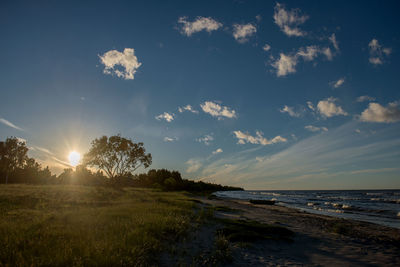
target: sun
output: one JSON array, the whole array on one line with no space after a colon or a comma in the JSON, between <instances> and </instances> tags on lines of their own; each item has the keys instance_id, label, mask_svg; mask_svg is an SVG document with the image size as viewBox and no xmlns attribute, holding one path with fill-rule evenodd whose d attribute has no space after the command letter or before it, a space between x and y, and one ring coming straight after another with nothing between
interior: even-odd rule
<instances>
[{"instance_id":1,"label":"sun","mask_svg":"<svg viewBox=\"0 0 400 267\"><path fill-rule=\"evenodd\" d=\"M80 163L81 157L80 153L76 152L77 151L72 151L71 153L70 151L68 158L71 166L75 167L76 166Z\"/></svg>"}]
</instances>

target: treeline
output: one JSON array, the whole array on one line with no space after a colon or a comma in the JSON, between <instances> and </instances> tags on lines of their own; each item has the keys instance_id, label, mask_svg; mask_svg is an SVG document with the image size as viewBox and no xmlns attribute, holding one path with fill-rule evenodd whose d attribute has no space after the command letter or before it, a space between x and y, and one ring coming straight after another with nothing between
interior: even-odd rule
<instances>
[{"instance_id":1,"label":"treeline","mask_svg":"<svg viewBox=\"0 0 400 267\"><path fill-rule=\"evenodd\" d=\"M67 168L58 176L52 174L48 167L43 168L36 160L27 156L28 149L25 143L17 138L7 138L6 142L0 142L0 183L50 184L55 184L97 186L111 186L156 188L166 191L184 191L202 193L231 190L244 190L241 188L233 187L193 180L183 179L178 171L171 171L164 169L155 170L155 169L150 170L146 173L134 175L130 172L126 172L120 175L111 177L104 175L101 170L94 172L82 165L77 166L74 171L72 168Z\"/></svg>"}]
</instances>

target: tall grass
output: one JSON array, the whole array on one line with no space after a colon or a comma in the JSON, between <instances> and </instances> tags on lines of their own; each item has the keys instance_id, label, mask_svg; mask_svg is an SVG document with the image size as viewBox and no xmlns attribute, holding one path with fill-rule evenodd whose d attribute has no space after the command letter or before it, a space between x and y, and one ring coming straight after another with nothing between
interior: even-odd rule
<instances>
[{"instance_id":1,"label":"tall grass","mask_svg":"<svg viewBox=\"0 0 400 267\"><path fill-rule=\"evenodd\" d=\"M145 189L135 189L131 188L117 189L98 187L54 185L41 186L21 185L0 185L0 265L20 266L145 266L157 264L157 254L163 250L166 243L175 241L186 233L193 215L193 203L182 193L168 193Z\"/></svg>"}]
</instances>

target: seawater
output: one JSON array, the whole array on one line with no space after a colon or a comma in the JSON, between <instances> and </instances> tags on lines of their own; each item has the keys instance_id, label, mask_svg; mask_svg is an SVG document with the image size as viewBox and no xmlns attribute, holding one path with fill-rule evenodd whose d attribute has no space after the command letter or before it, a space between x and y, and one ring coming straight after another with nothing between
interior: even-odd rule
<instances>
[{"instance_id":1,"label":"seawater","mask_svg":"<svg viewBox=\"0 0 400 267\"><path fill-rule=\"evenodd\" d=\"M247 200L255 199L266 200L275 200L277 205L294 208L313 213L374 223L400 229L400 190L338 190L316 191L312 190L302 191L298 190L290 191L249 191L220 191L213 194L222 198L229 198Z\"/></svg>"}]
</instances>

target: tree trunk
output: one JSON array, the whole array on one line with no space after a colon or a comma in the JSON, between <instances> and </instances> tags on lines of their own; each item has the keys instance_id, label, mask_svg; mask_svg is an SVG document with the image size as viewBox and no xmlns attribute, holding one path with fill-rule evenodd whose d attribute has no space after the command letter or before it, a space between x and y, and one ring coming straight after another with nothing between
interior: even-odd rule
<instances>
[{"instance_id":1,"label":"tree trunk","mask_svg":"<svg viewBox=\"0 0 400 267\"><path fill-rule=\"evenodd\" d=\"M6 172L6 179L5 184L8 184L8 180L9 172Z\"/></svg>"}]
</instances>

